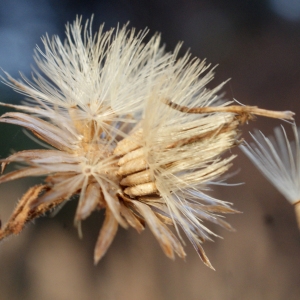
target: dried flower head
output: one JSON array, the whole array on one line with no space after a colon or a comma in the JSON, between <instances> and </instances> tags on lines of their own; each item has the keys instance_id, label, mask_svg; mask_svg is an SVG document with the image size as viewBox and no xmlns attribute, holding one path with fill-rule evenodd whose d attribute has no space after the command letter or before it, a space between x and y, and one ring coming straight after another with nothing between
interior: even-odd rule
<instances>
[{"instance_id":1,"label":"dried flower head","mask_svg":"<svg viewBox=\"0 0 300 300\"><path fill-rule=\"evenodd\" d=\"M212 198L204 193L211 184L217 184L220 176L230 167L234 154L225 159L222 154L237 144L239 125L253 118L255 114L278 118L292 119L292 112L274 112L246 106L234 105L221 99L217 94L223 84L211 90L204 87L213 77L213 70L208 71L209 66L198 59L190 60L189 54L177 60L178 46L173 53L165 53L157 34L147 43L143 42L146 30L135 35L134 29L128 31L126 26L120 29L103 32L103 25L94 37L87 22L82 32L81 20L77 19L73 25L66 25L67 40L63 44L57 36L50 40L47 36L43 39L45 50L37 49L35 58L38 66L45 75L35 72L32 83L23 76L23 82L19 82L7 75L8 80L4 82L31 99L26 105L5 105L24 112L9 112L0 117L0 122L20 125L48 144L50 149L21 151L2 160L2 170L11 162L25 163L26 167L0 176L0 183L28 176L46 176L44 183L30 188L19 202L12 216L0 231L0 239L20 232L26 223L70 199L74 195L79 195L79 201L75 217L75 225L80 228L80 222L89 216L95 209L105 209L105 220L96 244L94 258L96 264L105 253L112 241L120 224L125 228L131 226L141 233L146 223L152 231L167 255L173 259L175 252L181 257L186 257L181 242L166 225L174 225L180 237L179 228L184 231L206 265L212 267L200 244L214 234L202 222L208 220L231 230L230 226L219 214L236 212L229 203Z\"/></svg>"},{"instance_id":2,"label":"dried flower head","mask_svg":"<svg viewBox=\"0 0 300 300\"><path fill-rule=\"evenodd\" d=\"M275 138L264 136L262 132L255 132L255 134L251 135L255 143L249 144L245 142L240 146L243 151L254 164L261 172L274 186L295 208L299 228L300 230L300 150L298 130L294 123L292 127L295 139L294 141L290 142L287 137L284 127L278 127L274 129Z\"/></svg>"}]
</instances>

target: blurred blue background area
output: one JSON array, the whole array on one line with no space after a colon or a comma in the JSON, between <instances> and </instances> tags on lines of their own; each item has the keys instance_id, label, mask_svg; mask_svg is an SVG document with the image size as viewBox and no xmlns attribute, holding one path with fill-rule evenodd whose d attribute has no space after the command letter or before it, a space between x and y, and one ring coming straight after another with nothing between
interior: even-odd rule
<instances>
[{"instance_id":1,"label":"blurred blue background area","mask_svg":"<svg viewBox=\"0 0 300 300\"><path fill-rule=\"evenodd\" d=\"M72 22L77 15L82 15L84 20L95 14L93 26L94 30L98 29L101 23L105 23L107 29L130 21L130 25L139 29L150 28L150 36L156 32L161 32L167 50L173 50L179 41L184 41L182 53L188 49L196 56L206 59L214 65L218 63L217 80L222 81L228 78L234 78L226 88L231 90L227 97L235 97L245 104L244 93L250 96L253 102L260 103L268 100L267 89L272 93L271 86L276 96L275 85L283 97L298 78L300 53L299 49L300 39L300 1L294 0L259 0L245 1L231 0L225 1L221 0L207 1L202 0L144 1L133 0L129 1L73 1L3 0L0 4L0 67L15 77L19 78L18 71L28 76L31 71L30 66L35 64L32 57L35 45L41 46L40 37L46 33L50 35L57 34L64 40L64 27L67 22ZM15 97L3 84L0 88L5 101L15 101ZM274 108L279 109L280 105L276 103Z\"/></svg>"},{"instance_id":2,"label":"blurred blue background area","mask_svg":"<svg viewBox=\"0 0 300 300\"><path fill-rule=\"evenodd\" d=\"M141 235L128 231L120 230L113 244L98 266L94 267L92 261L93 249L102 220L102 215L96 213L83 224L84 239L80 241L72 224L76 201L70 201L55 218L42 218L26 228L20 235L0 244L0 299L206 299L300 299L300 237L294 216L293 208L260 174L238 150L234 149L239 155L232 170L242 169L231 181L247 183L238 187L216 187L213 196L233 203L244 214L229 216L228 221L238 230L233 234L216 227L210 226L217 234L224 236L224 240L216 239L215 243L205 243L204 248L217 271L213 272L203 266L192 247L188 244L186 262L177 259L174 263L166 258L148 229ZM162 40L168 51L173 50L179 41L184 41L181 54L190 49L192 54L214 65L218 64L214 85L231 78L224 90L228 99L236 98L240 103L276 110L291 110L297 113L296 120L299 125L300 98L300 0L147 0L78 1L40 0L0 0L0 67L15 78L20 78L19 71L29 77L34 64L33 51L37 44L42 47L41 36L55 34L64 39L65 23L74 21L77 15L83 15L83 22L94 14L93 28L95 32L103 22L107 29L130 21L130 26L140 29L150 28L149 38L156 32L161 32ZM39 146L25 136L20 128L2 124L0 128L0 158L7 156L10 152ZM0 185L0 219L5 223L18 200L33 182L29 179ZM268 135L281 121L260 118L243 128L245 139L250 139L247 131L258 128ZM19 103L24 97L0 83L0 102ZM8 109L0 107L0 114Z\"/></svg>"}]
</instances>

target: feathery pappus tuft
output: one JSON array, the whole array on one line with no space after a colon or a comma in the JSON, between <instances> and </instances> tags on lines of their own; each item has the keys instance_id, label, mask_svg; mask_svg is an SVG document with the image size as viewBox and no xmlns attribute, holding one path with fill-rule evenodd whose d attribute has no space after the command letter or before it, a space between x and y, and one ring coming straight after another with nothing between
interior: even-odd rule
<instances>
[{"instance_id":1,"label":"feathery pappus tuft","mask_svg":"<svg viewBox=\"0 0 300 300\"><path fill-rule=\"evenodd\" d=\"M261 172L274 186L293 206L294 204L299 230L300 228L300 150L298 130L294 122L292 128L295 140L290 142L283 126L274 129L274 133L275 137L267 137L261 132L256 131L255 133L251 135L255 143L248 144L246 141L240 147L243 151L254 164Z\"/></svg>"},{"instance_id":2,"label":"feathery pappus tuft","mask_svg":"<svg viewBox=\"0 0 300 300\"><path fill-rule=\"evenodd\" d=\"M147 224L168 257L185 257L180 230L184 232L206 265L212 267L201 245L215 234L204 225L203 221L210 221L230 230L231 226L223 220L221 214L238 212L229 203L209 196L206 192L212 184L218 184L221 176L230 168L235 155L224 156L227 150L238 144L239 126L257 115L292 120L293 112L274 112L250 106L233 105L217 95L223 84L211 90L205 87L213 78L213 69L203 61L190 58L190 54L177 58L179 46L171 53L166 53L160 45L160 38L157 34L146 44L143 40L147 31L136 33L134 29L128 30L126 26L104 32L103 25L95 36L91 31L91 22L81 26L81 18L77 18L73 25L66 25L66 42L62 42L55 35L51 40L47 35L43 40L45 50L37 49L35 56L37 64L43 75L36 71L31 82L23 76L23 81L17 81L7 74L7 79L2 78L4 83L31 99L24 105L0 104L21 111L4 113L0 118L0 122L22 126L48 145L49 149L20 151L2 160L2 173L9 162L24 163L25 167L0 176L0 183L29 176L46 176L44 183L30 188L22 198L5 226L0 229L0 240L12 234L18 234L28 222L68 200L75 195L80 196L74 222L80 231L80 223L95 210L105 209L105 219L96 244L94 256L95 264L103 257L115 236L119 225L125 228L130 226L141 232ZM179 238L168 227L174 226Z\"/></svg>"}]
</instances>

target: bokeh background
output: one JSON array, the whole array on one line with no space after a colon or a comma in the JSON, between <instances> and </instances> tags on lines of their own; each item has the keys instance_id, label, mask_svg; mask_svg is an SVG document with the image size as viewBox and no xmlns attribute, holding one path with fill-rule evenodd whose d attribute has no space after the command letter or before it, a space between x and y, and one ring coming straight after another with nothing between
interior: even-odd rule
<instances>
[{"instance_id":1,"label":"bokeh background","mask_svg":"<svg viewBox=\"0 0 300 300\"><path fill-rule=\"evenodd\" d=\"M78 239L73 223L76 204L76 199L67 204L57 216L41 218L31 224L17 237L12 237L0 244L0 299L63 299L135 299L139 300L150 299L300 299L300 235L295 221L293 208L261 175L238 149L233 149L239 155L232 170L240 172L229 181L246 183L236 187L216 187L212 195L233 203L244 214L232 215L226 219L238 230L233 233L211 226L213 230L225 238L204 244L205 250L216 270L212 271L203 265L190 244L186 245L187 259L171 261L165 257L155 239L147 229L140 236L132 229L128 231L120 229L110 249L97 267L93 266L93 249L103 218L102 213L94 213L83 225L83 240ZM0 67L15 77L19 77L18 70L30 77L33 49L36 44L41 45L40 37L46 33L64 38L64 24L73 21L77 15L82 15L84 20L94 15L94 30L104 21L107 28L130 21L131 26L141 29L148 27L151 34L160 31L167 50L173 50L178 41L184 41L183 52L190 48L193 54L218 66L214 85L232 77L224 89L229 99L236 98L242 103L277 110L291 110L298 113L300 108L300 0L294 0L131 0L110 1L40 0L0 0ZM17 201L35 180L27 179L0 185L0 218L3 223L7 220ZM13 150L19 150L37 146L17 127L0 124L0 156L5 157ZM248 131L258 127L267 135L282 122L260 118L243 128L244 138L249 140ZM1 83L0 88L0 102L18 103L23 98ZM283 125L290 131L289 124ZM296 121L300 122L297 114Z\"/></svg>"}]
</instances>

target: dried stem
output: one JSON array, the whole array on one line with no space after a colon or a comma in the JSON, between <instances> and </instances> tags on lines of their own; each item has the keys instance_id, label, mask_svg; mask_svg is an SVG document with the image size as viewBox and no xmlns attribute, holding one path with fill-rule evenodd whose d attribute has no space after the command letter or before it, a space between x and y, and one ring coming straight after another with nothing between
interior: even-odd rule
<instances>
[{"instance_id":1,"label":"dried stem","mask_svg":"<svg viewBox=\"0 0 300 300\"><path fill-rule=\"evenodd\" d=\"M184 106L179 105L167 99L164 99L163 102L168 105L172 108L177 110L181 112L199 114L206 113L227 112L242 115L242 114L263 116L273 118L282 119L293 120L294 113L290 111L276 111L261 109L255 106L244 106L234 105L228 106L206 107L199 107L191 108Z\"/></svg>"},{"instance_id":2,"label":"dried stem","mask_svg":"<svg viewBox=\"0 0 300 300\"><path fill-rule=\"evenodd\" d=\"M300 201L299 201L294 204L296 216L296 218L299 230L300 230Z\"/></svg>"}]
</instances>

